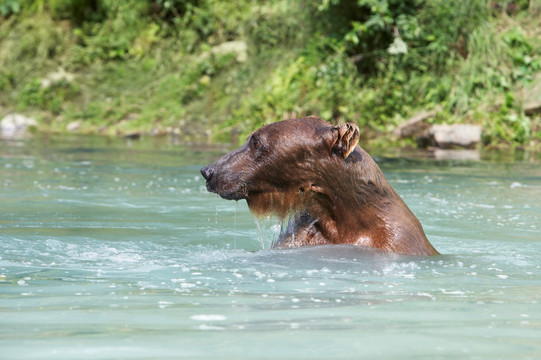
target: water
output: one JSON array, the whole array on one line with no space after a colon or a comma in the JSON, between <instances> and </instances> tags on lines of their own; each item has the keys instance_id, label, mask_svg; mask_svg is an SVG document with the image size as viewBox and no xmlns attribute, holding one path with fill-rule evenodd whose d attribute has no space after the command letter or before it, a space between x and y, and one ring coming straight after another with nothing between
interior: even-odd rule
<instances>
[{"instance_id":1,"label":"water","mask_svg":"<svg viewBox=\"0 0 541 360\"><path fill-rule=\"evenodd\" d=\"M281 358L325 359L332 358L537 359L541 358L541 167L538 160L516 162L377 159L389 180L419 217L433 245L445 255L428 258L387 255L364 249L345 246L307 248L281 251L269 250L271 236L261 236L244 202L228 202L207 192L198 169L214 160L223 152L177 146L148 139L133 143L92 138L66 138L0 141L0 359L102 359L231 358L240 359Z\"/></svg>"}]
</instances>

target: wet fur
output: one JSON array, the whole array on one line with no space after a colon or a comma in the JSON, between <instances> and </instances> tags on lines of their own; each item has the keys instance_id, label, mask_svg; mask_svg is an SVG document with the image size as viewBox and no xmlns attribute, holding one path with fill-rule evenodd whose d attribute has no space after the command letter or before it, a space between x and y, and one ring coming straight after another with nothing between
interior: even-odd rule
<instances>
[{"instance_id":1,"label":"wet fur","mask_svg":"<svg viewBox=\"0 0 541 360\"><path fill-rule=\"evenodd\" d=\"M227 199L246 199L252 213L257 216L272 214L289 221L274 246L284 248L328 244L355 244L408 255L432 255L438 253L428 241L418 220L388 182L375 162L358 144L358 129L354 124L331 125L317 118L287 120L265 126L254 133L242 147L226 155L213 164L202 169L203 176L207 179L207 188Z\"/></svg>"}]
</instances>

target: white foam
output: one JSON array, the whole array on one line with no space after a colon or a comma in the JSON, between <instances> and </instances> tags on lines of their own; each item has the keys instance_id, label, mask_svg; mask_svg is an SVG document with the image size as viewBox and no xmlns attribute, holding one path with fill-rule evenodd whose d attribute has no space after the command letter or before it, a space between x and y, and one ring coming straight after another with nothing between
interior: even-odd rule
<instances>
[{"instance_id":1,"label":"white foam","mask_svg":"<svg viewBox=\"0 0 541 360\"><path fill-rule=\"evenodd\" d=\"M223 315L213 314L201 314L197 315L192 315L190 318L190 319L198 321L223 321L227 319L227 317Z\"/></svg>"},{"instance_id":2,"label":"white foam","mask_svg":"<svg viewBox=\"0 0 541 360\"><path fill-rule=\"evenodd\" d=\"M223 327L211 326L205 324L198 326L199 330L209 331L215 331L226 330Z\"/></svg>"},{"instance_id":3,"label":"white foam","mask_svg":"<svg viewBox=\"0 0 541 360\"><path fill-rule=\"evenodd\" d=\"M513 182L510 186L511 189L515 189L516 188L524 186L521 183L517 182Z\"/></svg>"}]
</instances>

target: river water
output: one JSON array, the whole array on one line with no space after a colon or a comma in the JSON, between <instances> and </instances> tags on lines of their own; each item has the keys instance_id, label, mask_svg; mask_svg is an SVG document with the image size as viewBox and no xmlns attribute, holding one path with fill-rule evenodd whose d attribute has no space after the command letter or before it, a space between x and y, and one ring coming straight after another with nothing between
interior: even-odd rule
<instances>
[{"instance_id":1,"label":"river water","mask_svg":"<svg viewBox=\"0 0 541 360\"><path fill-rule=\"evenodd\" d=\"M148 138L137 142L77 137L0 141L0 359L218 359L288 359L417 359L422 358L445 359L541 359L541 167L539 159L462 161L376 157L388 179L420 219L431 242L444 255L426 258L390 255L348 246L316 247L280 251L268 249L274 235L271 224L255 224L244 202L227 201L207 192L198 169L219 157L223 151L173 145Z\"/></svg>"}]
</instances>

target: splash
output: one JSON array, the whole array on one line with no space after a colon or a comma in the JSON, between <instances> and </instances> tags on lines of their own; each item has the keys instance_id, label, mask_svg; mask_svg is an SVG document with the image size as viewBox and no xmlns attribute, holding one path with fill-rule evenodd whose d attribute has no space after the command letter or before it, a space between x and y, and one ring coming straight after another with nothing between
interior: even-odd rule
<instances>
[{"instance_id":1,"label":"splash","mask_svg":"<svg viewBox=\"0 0 541 360\"><path fill-rule=\"evenodd\" d=\"M292 212L298 201L298 193L291 191L286 192L270 192L251 194L247 201L249 209L252 214L258 230L258 235L260 243L262 249L271 248L278 240L284 228L284 223Z\"/></svg>"},{"instance_id":2,"label":"splash","mask_svg":"<svg viewBox=\"0 0 541 360\"><path fill-rule=\"evenodd\" d=\"M258 231L258 235L261 247L263 249L271 248L278 240L280 236L283 231L284 220L280 219L275 216L254 216L254 221L256 224Z\"/></svg>"},{"instance_id":3,"label":"splash","mask_svg":"<svg viewBox=\"0 0 541 360\"><path fill-rule=\"evenodd\" d=\"M262 248L273 247L279 244L281 240L288 238L288 243L294 244L299 221L308 227L303 232L309 232L317 221L312 218L306 210L309 199L304 191L283 191L281 192L272 192L252 194L248 201L248 205L258 229L260 243ZM306 223L306 219L310 219L310 224Z\"/></svg>"}]
</instances>

